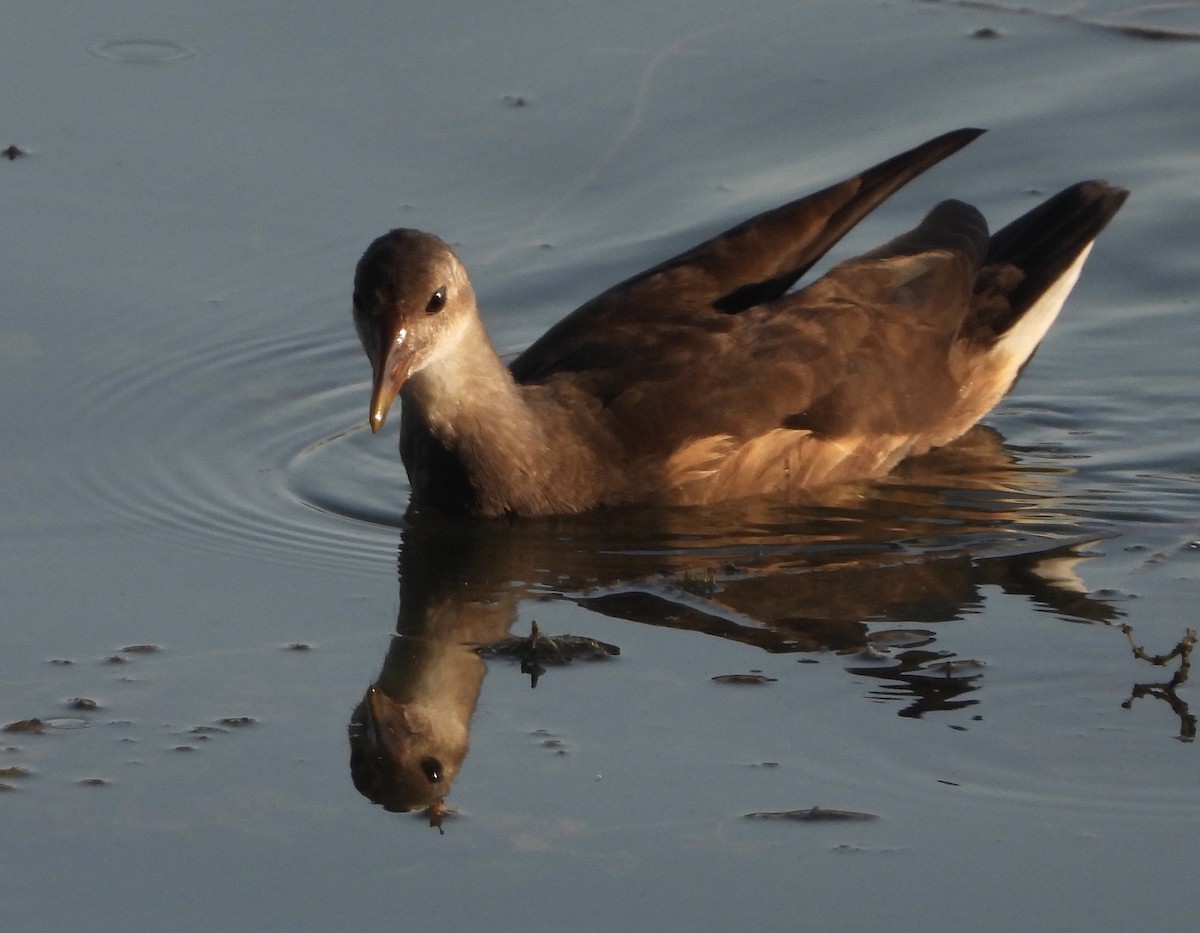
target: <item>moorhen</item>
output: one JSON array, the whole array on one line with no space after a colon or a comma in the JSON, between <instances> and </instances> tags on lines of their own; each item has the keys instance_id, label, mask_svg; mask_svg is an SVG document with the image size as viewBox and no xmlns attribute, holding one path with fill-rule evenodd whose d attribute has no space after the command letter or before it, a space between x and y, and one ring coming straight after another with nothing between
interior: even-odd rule
<instances>
[{"instance_id":1,"label":"moorhen","mask_svg":"<svg viewBox=\"0 0 1200 933\"><path fill-rule=\"evenodd\" d=\"M903 459L949 442L967 431L1010 390L1071 291L1094 240L1129 194L1098 179L1070 186L991 236L978 209L956 200L940 202L914 229L864 255L844 261L801 290L788 291L849 229L901 186L977 137L982 130L964 129L945 134L822 191L770 210L605 291L566 317L506 366L485 334L465 267L448 245L430 233L396 229L373 241L356 267L353 301L355 325L374 372L369 425L377 432L397 395L402 398L400 452L412 485L411 503L472 516L545 516L627 504L694 505L883 475Z\"/></svg>"}]
</instances>

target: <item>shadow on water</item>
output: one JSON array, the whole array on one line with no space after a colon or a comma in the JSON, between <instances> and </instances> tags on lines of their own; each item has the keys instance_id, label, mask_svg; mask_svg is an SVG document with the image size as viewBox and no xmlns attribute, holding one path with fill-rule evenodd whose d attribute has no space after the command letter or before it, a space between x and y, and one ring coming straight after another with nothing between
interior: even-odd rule
<instances>
[{"instance_id":1,"label":"shadow on water","mask_svg":"<svg viewBox=\"0 0 1200 933\"><path fill-rule=\"evenodd\" d=\"M353 782L364 796L394 812L428 808L432 823L439 826L445 799L467 755L470 722L488 669L483 656L518 655L533 674L576 650L604 654L596 641L510 636L522 599L556 597L609 617L734 640L772 653L837 652L849 658L848 672L878 680L877 695L906 701L899 715L912 717L972 705L982 682L981 664L936 648L936 625L979 610L984 587L998 587L1070 622L1109 623L1121 614L1109 602L1088 594L1074 571L1088 544L1109 533L1054 510L1054 474L1025 469L993 430L978 427L954 445L908 464L887 482L839 487L807 502L756 501L703 510L640 510L558 520L471 523L413 511L407 518L399 548L399 616L381 671L352 715L349 731Z\"/></svg>"}]
</instances>

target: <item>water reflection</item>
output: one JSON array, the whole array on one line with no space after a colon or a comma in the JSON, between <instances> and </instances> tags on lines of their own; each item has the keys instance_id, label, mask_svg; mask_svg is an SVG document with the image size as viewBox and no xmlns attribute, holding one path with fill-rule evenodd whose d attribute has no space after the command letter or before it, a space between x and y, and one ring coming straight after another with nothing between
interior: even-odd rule
<instances>
[{"instance_id":1,"label":"water reflection","mask_svg":"<svg viewBox=\"0 0 1200 933\"><path fill-rule=\"evenodd\" d=\"M1197 630L1187 629L1184 636L1169 654L1151 655L1135 640L1132 626L1125 624L1120 627L1129 640L1135 658L1161 668L1178 658L1179 666L1167 682L1135 683L1129 697L1121 706L1130 710L1136 700L1149 696L1163 701L1179 719L1180 725L1178 737L1181 742L1193 742L1197 733L1197 717L1190 712L1189 705L1177 694L1177 688L1187 682L1190 674L1191 656L1197 640Z\"/></svg>"},{"instance_id":2,"label":"water reflection","mask_svg":"<svg viewBox=\"0 0 1200 933\"><path fill-rule=\"evenodd\" d=\"M1064 620L1108 623L1120 614L1108 603L1087 593L1073 570L1102 529L1081 527L1076 517L1053 511L1053 475L1024 469L992 430L979 427L953 446L911 463L887 482L844 486L803 502L755 501L712 509L615 512L586 518L475 523L410 512L399 546L399 615L382 670L355 710L350 723L351 769L355 785L368 798L394 811L428 808L435 825L467 753L471 718L488 668L478 649L511 641L520 601L531 596L567 599L595 613L645 624L711 634L776 653L834 651L849 655L848 671L880 682L872 696L905 699L904 717L969 706L982 681L982 664L937 649L934 625L979 610L985 586L1022 596Z\"/></svg>"}]
</instances>

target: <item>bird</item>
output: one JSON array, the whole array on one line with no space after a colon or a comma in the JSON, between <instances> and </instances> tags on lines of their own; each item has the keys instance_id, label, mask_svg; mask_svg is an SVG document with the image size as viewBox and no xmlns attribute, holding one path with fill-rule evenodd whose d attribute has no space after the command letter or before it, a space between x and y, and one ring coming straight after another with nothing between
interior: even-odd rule
<instances>
[{"instance_id":1,"label":"bird","mask_svg":"<svg viewBox=\"0 0 1200 933\"><path fill-rule=\"evenodd\" d=\"M352 318L373 372L369 424L378 433L395 399L400 397L400 454L411 484L410 506L475 518L545 517L632 506L702 506L743 497L792 494L830 484L883 477L901 461L949 443L978 422L1010 391L1062 307L1097 236L1123 204L1129 192L1099 179L1073 184L992 234L980 210L957 199L939 202L913 229L862 255L838 263L808 285L793 287L848 231L900 187L980 136L981 128L950 131L813 194L761 213L614 286L567 315L507 365L488 339L466 269L452 248L433 234L405 227L385 233L368 246L355 268Z\"/></svg>"}]
</instances>

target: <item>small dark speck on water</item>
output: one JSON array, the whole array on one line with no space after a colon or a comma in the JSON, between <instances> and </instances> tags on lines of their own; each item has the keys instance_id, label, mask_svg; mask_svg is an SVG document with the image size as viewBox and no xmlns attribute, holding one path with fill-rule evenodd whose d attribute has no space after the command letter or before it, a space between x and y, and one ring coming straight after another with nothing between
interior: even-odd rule
<instances>
[{"instance_id":1,"label":"small dark speck on water","mask_svg":"<svg viewBox=\"0 0 1200 933\"><path fill-rule=\"evenodd\" d=\"M808 809L781 811L762 811L745 814L745 818L750 819L795 821L810 822L834 822L869 821L879 819L878 815L865 812L836 809L828 809L814 806Z\"/></svg>"},{"instance_id":2,"label":"small dark speck on water","mask_svg":"<svg viewBox=\"0 0 1200 933\"><path fill-rule=\"evenodd\" d=\"M760 671L753 671L749 673L740 673L719 675L712 677L713 681L719 683L746 685L761 685L776 682L777 678L770 677L765 675Z\"/></svg>"},{"instance_id":3,"label":"small dark speck on water","mask_svg":"<svg viewBox=\"0 0 1200 933\"><path fill-rule=\"evenodd\" d=\"M67 701L67 706L72 709L89 711L99 709L99 703L95 700L88 698L80 697L76 697Z\"/></svg>"},{"instance_id":4,"label":"small dark speck on water","mask_svg":"<svg viewBox=\"0 0 1200 933\"><path fill-rule=\"evenodd\" d=\"M287 650L297 652L302 652L311 650L311 645L300 642L295 642L287 645Z\"/></svg>"},{"instance_id":5,"label":"small dark speck on water","mask_svg":"<svg viewBox=\"0 0 1200 933\"><path fill-rule=\"evenodd\" d=\"M10 145L0 151L0 155L9 161L13 161L20 157L27 155L27 151L15 145Z\"/></svg>"},{"instance_id":6,"label":"small dark speck on water","mask_svg":"<svg viewBox=\"0 0 1200 933\"><path fill-rule=\"evenodd\" d=\"M78 784L86 786L93 786L97 787L102 786L107 786L109 782L107 780L100 778L87 778L79 780Z\"/></svg>"},{"instance_id":7,"label":"small dark speck on water","mask_svg":"<svg viewBox=\"0 0 1200 933\"><path fill-rule=\"evenodd\" d=\"M129 659L119 654L115 654L105 658L105 663L116 665L129 663Z\"/></svg>"},{"instance_id":8,"label":"small dark speck on water","mask_svg":"<svg viewBox=\"0 0 1200 933\"><path fill-rule=\"evenodd\" d=\"M227 717L216 720L218 724L233 727L240 727L254 724L256 721L253 717L245 716Z\"/></svg>"},{"instance_id":9,"label":"small dark speck on water","mask_svg":"<svg viewBox=\"0 0 1200 933\"><path fill-rule=\"evenodd\" d=\"M982 27L971 33L971 38L982 39L997 39L1001 35L1000 31L992 27Z\"/></svg>"},{"instance_id":10,"label":"small dark speck on water","mask_svg":"<svg viewBox=\"0 0 1200 933\"><path fill-rule=\"evenodd\" d=\"M3 727L3 731L11 733L32 733L41 734L45 732L45 724L41 719L34 718L9 723Z\"/></svg>"},{"instance_id":11,"label":"small dark speck on water","mask_svg":"<svg viewBox=\"0 0 1200 933\"><path fill-rule=\"evenodd\" d=\"M48 662L52 665L59 666L68 666L74 663L71 659L52 659Z\"/></svg>"},{"instance_id":12,"label":"small dark speck on water","mask_svg":"<svg viewBox=\"0 0 1200 933\"><path fill-rule=\"evenodd\" d=\"M162 650L159 646L148 644L137 644L123 647L121 651L125 653L144 654L155 653Z\"/></svg>"}]
</instances>

